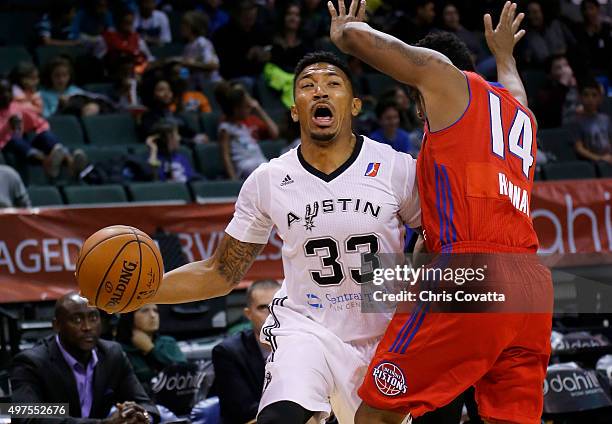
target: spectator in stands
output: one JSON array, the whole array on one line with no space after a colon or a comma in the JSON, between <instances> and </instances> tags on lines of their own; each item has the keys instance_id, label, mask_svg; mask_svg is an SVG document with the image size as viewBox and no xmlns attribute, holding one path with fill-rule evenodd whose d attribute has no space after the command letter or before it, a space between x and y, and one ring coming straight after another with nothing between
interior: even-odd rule
<instances>
[{"instance_id":1,"label":"spectator in stands","mask_svg":"<svg viewBox=\"0 0 612 424\"><path fill-rule=\"evenodd\" d=\"M101 331L100 315L97 309L89 307L86 300L75 293L70 293L58 299L55 310L54 327L57 334L44 339L33 348L23 351L14 358L9 372L13 390L12 401L18 403L69 403L68 410L73 422L90 423L95 418L106 424L116 424L130 422L137 424L147 424L151 418L159 422L159 414L135 376L129 362L118 343L99 339ZM117 404L119 408L109 416L112 407Z\"/></svg>"},{"instance_id":2,"label":"spectator in stands","mask_svg":"<svg viewBox=\"0 0 612 424\"><path fill-rule=\"evenodd\" d=\"M566 125L579 109L579 98L576 80L572 69L567 59L564 55L553 55L548 59L546 64L547 78L546 82L538 91L534 107L534 111L538 120L538 124L540 128L554 128Z\"/></svg>"},{"instance_id":3,"label":"spectator in stands","mask_svg":"<svg viewBox=\"0 0 612 424\"><path fill-rule=\"evenodd\" d=\"M43 109L43 104L42 99L38 91L39 77L38 69L31 63L25 62L21 62L12 69L9 76L12 84L13 97L13 101L18 103L30 109L41 116Z\"/></svg>"},{"instance_id":4,"label":"spectator in stands","mask_svg":"<svg viewBox=\"0 0 612 424\"><path fill-rule=\"evenodd\" d=\"M418 117L415 105L402 86L397 85L384 93L381 97L381 99L391 99L397 104L400 115L400 127L406 131L411 132L416 131L416 137L421 139L422 135L423 120Z\"/></svg>"},{"instance_id":5,"label":"spectator in stands","mask_svg":"<svg viewBox=\"0 0 612 424\"><path fill-rule=\"evenodd\" d=\"M80 45L81 41L79 38L79 34L74 24L76 13L76 0L56 0L36 25L35 29L38 37L37 44L43 45L66 46L73 46Z\"/></svg>"},{"instance_id":6,"label":"spectator in stands","mask_svg":"<svg viewBox=\"0 0 612 424\"><path fill-rule=\"evenodd\" d=\"M203 4L200 7L203 12L207 15L209 22L209 33L211 36L219 29L228 23L230 18L228 13L221 9L222 0L204 0Z\"/></svg>"},{"instance_id":7,"label":"spectator in stands","mask_svg":"<svg viewBox=\"0 0 612 424\"><path fill-rule=\"evenodd\" d=\"M587 70L593 71L593 67L598 72L612 74L612 24L603 20L601 14L601 7L598 0L583 0L580 6L583 19L583 23L577 32L578 39L584 59L584 64Z\"/></svg>"},{"instance_id":8,"label":"spectator in stands","mask_svg":"<svg viewBox=\"0 0 612 424\"><path fill-rule=\"evenodd\" d=\"M133 11L127 8L123 8L117 14L117 29L108 29L103 32L101 39L95 53L98 58L104 58L107 67L112 74L123 56L127 56L132 58L134 62L134 71L138 74L142 74L150 61L154 59L146 43L134 29L134 19L135 15Z\"/></svg>"},{"instance_id":9,"label":"spectator in stands","mask_svg":"<svg viewBox=\"0 0 612 424\"><path fill-rule=\"evenodd\" d=\"M199 174L195 172L187 156L179 150L181 139L176 123L160 121L153 129L153 135L147 137L146 143L150 150L149 151L148 163L154 170L154 179L161 181L182 182L195 181L203 178Z\"/></svg>"},{"instance_id":10,"label":"spectator in stands","mask_svg":"<svg viewBox=\"0 0 612 424\"><path fill-rule=\"evenodd\" d=\"M559 19L552 19L544 14L542 3L538 0L530 0L527 7L527 15L528 29L523 41L520 46L520 58L524 64L534 67L542 67L548 58L557 54L568 54L576 43L576 39L567 27Z\"/></svg>"},{"instance_id":11,"label":"spectator in stands","mask_svg":"<svg viewBox=\"0 0 612 424\"><path fill-rule=\"evenodd\" d=\"M302 39L307 40L328 39L329 37L330 18L326 3L321 0L302 0L302 32Z\"/></svg>"},{"instance_id":12,"label":"spectator in stands","mask_svg":"<svg viewBox=\"0 0 612 424\"><path fill-rule=\"evenodd\" d=\"M219 84L215 90L216 98L224 114L224 120L219 127L219 141L227 174L232 179L247 178L260 164L268 162L253 134L255 129L260 128L256 123L254 127L250 125L256 118L263 123L271 138L277 138L279 133L276 125L255 99L254 100L240 84L225 82ZM255 117L251 117L254 112Z\"/></svg>"},{"instance_id":13,"label":"spectator in stands","mask_svg":"<svg viewBox=\"0 0 612 424\"><path fill-rule=\"evenodd\" d=\"M72 84L73 78L73 69L70 60L64 57L58 56L45 64L42 73L42 88L40 92L43 104L43 116L46 118L56 113L60 104L66 102L69 96L76 94L82 94L84 91L80 88Z\"/></svg>"},{"instance_id":14,"label":"spectator in stands","mask_svg":"<svg viewBox=\"0 0 612 424\"><path fill-rule=\"evenodd\" d=\"M208 29L208 19L206 15L200 12L194 11L190 11L183 15L181 26L181 33L183 37L187 42L184 48L182 56L183 61L182 64L189 69L190 75L190 82L193 88L201 88L208 81L216 82L221 79L219 72L219 58L211 41L206 36Z\"/></svg>"},{"instance_id":15,"label":"spectator in stands","mask_svg":"<svg viewBox=\"0 0 612 424\"><path fill-rule=\"evenodd\" d=\"M454 3L447 3L442 10L443 28L445 30L453 33L466 44L474 58L474 62L476 63L484 58L486 54L481 41L476 35L476 34L464 28L461 23L459 11Z\"/></svg>"},{"instance_id":16,"label":"spectator in stands","mask_svg":"<svg viewBox=\"0 0 612 424\"><path fill-rule=\"evenodd\" d=\"M268 307L280 286L275 280L261 280L253 283L247 290L247 302L244 313L252 324L253 329L244 331L229 337L213 348L212 357L216 377L215 382L218 391L221 409L221 416L226 423L245 423L255 418L264 384L265 361L270 352L270 347L260 341L260 333L264 322L270 313Z\"/></svg>"},{"instance_id":17,"label":"spectator in stands","mask_svg":"<svg viewBox=\"0 0 612 424\"><path fill-rule=\"evenodd\" d=\"M139 0L137 9L135 14L134 25L134 29L147 44L151 46L158 46L172 42L172 36L168 17L165 12L156 9L156 0Z\"/></svg>"},{"instance_id":18,"label":"spectator in stands","mask_svg":"<svg viewBox=\"0 0 612 424\"><path fill-rule=\"evenodd\" d=\"M143 104L149 109L143 115L141 121L141 134L144 140L150 135L154 134L153 128L160 122L173 122L178 126L179 132L184 142L191 143L203 143L208 141L206 134L198 134L190 127L183 117L176 113L176 108L175 97L169 82L164 79L159 80L151 79L153 80L143 82L142 93Z\"/></svg>"},{"instance_id":19,"label":"spectator in stands","mask_svg":"<svg viewBox=\"0 0 612 424\"><path fill-rule=\"evenodd\" d=\"M163 336L158 334L160 324L158 308L154 303L142 307L136 311L121 315L118 325L116 339L121 345L134 369L134 373L145 388L149 387L151 379L167 366L176 363L186 362L186 358L179 348L175 339L169 336Z\"/></svg>"},{"instance_id":20,"label":"spectator in stands","mask_svg":"<svg viewBox=\"0 0 612 424\"><path fill-rule=\"evenodd\" d=\"M428 34L433 28L433 23L436 18L434 0L416 0L410 5L411 13L402 16L393 27L390 33L405 42L412 44L417 42Z\"/></svg>"},{"instance_id":21,"label":"spectator in stands","mask_svg":"<svg viewBox=\"0 0 612 424\"><path fill-rule=\"evenodd\" d=\"M270 60L271 44L264 30L256 26L258 10L253 0L238 0L232 10L230 22L217 31L213 37L213 42L220 61L220 71L222 76L227 79L246 77L245 81L254 78L261 73L264 64Z\"/></svg>"},{"instance_id":22,"label":"spectator in stands","mask_svg":"<svg viewBox=\"0 0 612 424\"><path fill-rule=\"evenodd\" d=\"M298 1L289 1L280 15L279 24L279 30L273 40L273 45L271 53L271 62L283 69L285 72L293 73L298 62L302 59L304 55L312 50L311 46L306 44L305 40L300 37L301 17L301 7Z\"/></svg>"},{"instance_id":23,"label":"spectator in stands","mask_svg":"<svg viewBox=\"0 0 612 424\"><path fill-rule=\"evenodd\" d=\"M0 81L0 150L11 153L21 160L42 163L46 174L53 179L57 177L64 162L76 173L75 163L72 156L61 144L57 138L50 132L48 122L38 115L30 108L12 100L12 89L8 80L4 79ZM28 133L35 133L32 139L25 138Z\"/></svg>"},{"instance_id":24,"label":"spectator in stands","mask_svg":"<svg viewBox=\"0 0 612 424\"><path fill-rule=\"evenodd\" d=\"M576 116L573 126L575 133L575 147L579 156L594 161L604 161L612 164L612 146L611 142L612 132L612 126L610 122L610 118L605 114L598 112L602 102L602 89L598 82L592 78L584 80L580 85L580 98L583 108L583 113Z\"/></svg>"},{"instance_id":25,"label":"spectator in stands","mask_svg":"<svg viewBox=\"0 0 612 424\"><path fill-rule=\"evenodd\" d=\"M82 38L86 40L91 40L99 36L104 32L114 27L112 13L109 10L107 0L90 0L84 2L82 7L77 13L74 20L74 32L78 34Z\"/></svg>"},{"instance_id":26,"label":"spectator in stands","mask_svg":"<svg viewBox=\"0 0 612 424\"><path fill-rule=\"evenodd\" d=\"M408 153L416 157L418 153L418 148L414 145L408 132L400 128L400 112L399 107L395 101L390 99L383 99L376 105L376 113L380 128L370 134L369 137L374 140L389 145L395 150L401 152Z\"/></svg>"},{"instance_id":27,"label":"spectator in stands","mask_svg":"<svg viewBox=\"0 0 612 424\"><path fill-rule=\"evenodd\" d=\"M31 205L30 199L28 193L20 176L12 167L5 165L0 165L0 208L15 207L30 207Z\"/></svg>"}]
</instances>

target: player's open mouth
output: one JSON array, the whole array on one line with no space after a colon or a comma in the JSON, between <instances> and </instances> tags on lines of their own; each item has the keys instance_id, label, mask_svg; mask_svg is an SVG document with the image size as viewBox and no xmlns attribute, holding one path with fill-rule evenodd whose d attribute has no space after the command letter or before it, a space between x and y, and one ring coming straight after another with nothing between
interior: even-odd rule
<instances>
[{"instance_id":1,"label":"player's open mouth","mask_svg":"<svg viewBox=\"0 0 612 424\"><path fill-rule=\"evenodd\" d=\"M326 104L319 104L314 107L312 120L316 126L321 127L327 127L331 126L334 118L332 109Z\"/></svg>"}]
</instances>

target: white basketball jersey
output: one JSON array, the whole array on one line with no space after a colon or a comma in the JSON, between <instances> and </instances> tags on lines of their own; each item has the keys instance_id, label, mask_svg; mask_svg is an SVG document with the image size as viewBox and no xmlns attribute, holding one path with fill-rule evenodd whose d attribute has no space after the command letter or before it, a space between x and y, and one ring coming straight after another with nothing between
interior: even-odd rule
<instances>
[{"instance_id":1,"label":"white basketball jersey","mask_svg":"<svg viewBox=\"0 0 612 424\"><path fill-rule=\"evenodd\" d=\"M234 216L226 230L227 234L242 242L267 244L273 225L283 241L282 256L285 280L277 297L288 297L283 306L292 308L332 331L345 342L357 341L382 335L390 319L390 313L362 313L361 308L363 297L360 286L369 277L361 273L362 253L364 263L376 261L375 257L367 254L386 253L402 253L404 248L404 223L413 228L420 226L420 208L415 180L416 160L407 154L396 152L389 146L358 135L353 154L340 168L328 175L317 170L306 162L297 148L259 167L244 183L236 204Z\"/></svg>"}]
</instances>

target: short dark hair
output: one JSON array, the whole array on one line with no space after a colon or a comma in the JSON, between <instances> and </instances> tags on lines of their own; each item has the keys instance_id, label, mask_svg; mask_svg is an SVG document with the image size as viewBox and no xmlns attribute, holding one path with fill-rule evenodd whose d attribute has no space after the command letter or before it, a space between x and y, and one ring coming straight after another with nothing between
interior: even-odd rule
<instances>
[{"instance_id":1,"label":"short dark hair","mask_svg":"<svg viewBox=\"0 0 612 424\"><path fill-rule=\"evenodd\" d=\"M547 58L544 65L546 73L549 75L551 71L554 63L559 60L563 59L567 60L566 54L558 53L552 55Z\"/></svg>"},{"instance_id":2,"label":"short dark hair","mask_svg":"<svg viewBox=\"0 0 612 424\"><path fill-rule=\"evenodd\" d=\"M582 0L580 7L582 14L586 9L586 5L589 3L597 7L597 9L600 9L600 5L598 1L599 0Z\"/></svg>"},{"instance_id":3,"label":"short dark hair","mask_svg":"<svg viewBox=\"0 0 612 424\"><path fill-rule=\"evenodd\" d=\"M68 84L71 85L74 74L73 68L71 60L67 57L63 56L56 56L44 64L42 69L41 76L41 81L42 85L48 88L52 88L52 74L56 68L62 67L66 67L69 71L70 77Z\"/></svg>"},{"instance_id":4,"label":"short dark hair","mask_svg":"<svg viewBox=\"0 0 612 424\"><path fill-rule=\"evenodd\" d=\"M12 84L16 85L21 86L21 79L29 76L38 71L38 69L33 63L29 62L20 62L9 72L9 78Z\"/></svg>"},{"instance_id":5,"label":"short dark hair","mask_svg":"<svg viewBox=\"0 0 612 424\"><path fill-rule=\"evenodd\" d=\"M278 290L281 286L276 280L270 279L263 280L258 280L252 283L248 288L246 294L246 302L247 306L251 305L253 298L253 292L260 289L274 289Z\"/></svg>"},{"instance_id":6,"label":"short dark hair","mask_svg":"<svg viewBox=\"0 0 612 424\"><path fill-rule=\"evenodd\" d=\"M209 24L209 19L207 15L199 11L195 10L193 11L189 11L184 13L182 18L189 28L194 35L199 36L205 36L208 34Z\"/></svg>"},{"instance_id":7,"label":"short dark hair","mask_svg":"<svg viewBox=\"0 0 612 424\"><path fill-rule=\"evenodd\" d=\"M418 47L426 48L437 51L443 54L451 60L452 64L461 70L474 72L475 70L473 59L470 51L465 43L454 34L443 31L432 32L415 44Z\"/></svg>"},{"instance_id":8,"label":"short dark hair","mask_svg":"<svg viewBox=\"0 0 612 424\"><path fill-rule=\"evenodd\" d=\"M377 104L375 109L375 113L378 119L379 118L380 118L387 109L392 108L396 109L399 113L399 107L397 103L393 98L389 97L383 97Z\"/></svg>"},{"instance_id":9,"label":"short dark hair","mask_svg":"<svg viewBox=\"0 0 612 424\"><path fill-rule=\"evenodd\" d=\"M224 114L228 117L232 117L234 114L234 109L242 103L247 98L248 94L247 90L239 82L224 81L219 83L215 86L214 93L216 99Z\"/></svg>"},{"instance_id":10,"label":"short dark hair","mask_svg":"<svg viewBox=\"0 0 612 424\"><path fill-rule=\"evenodd\" d=\"M294 93L296 84L297 78L302 71L309 66L318 63L326 63L334 66L340 69L347 77L350 82L351 80L351 74L347 63L331 52L323 51L317 51L305 55L297 64L294 73Z\"/></svg>"},{"instance_id":11,"label":"short dark hair","mask_svg":"<svg viewBox=\"0 0 612 424\"><path fill-rule=\"evenodd\" d=\"M578 86L580 94L581 93L586 89L594 89L598 91L598 93L601 89L601 86L599 82L593 77L591 75L580 80Z\"/></svg>"}]
</instances>

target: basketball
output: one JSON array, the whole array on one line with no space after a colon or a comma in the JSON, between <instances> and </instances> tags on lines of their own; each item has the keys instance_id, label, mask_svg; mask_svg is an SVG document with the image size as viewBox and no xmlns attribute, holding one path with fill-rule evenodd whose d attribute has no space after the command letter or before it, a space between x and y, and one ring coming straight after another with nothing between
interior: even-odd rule
<instances>
[{"instance_id":1,"label":"basketball","mask_svg":"<svg viewBox=\"0 0 612 424\"><path fill-rule=\"evenodd\" d=\"M82 295L88 299L91 304L109 313L129 312L137 309L144 304L145 300L155 296L163 275L163 262L160 251L155 243L148 235L134 227L117 225L104 228L91 235L85 242L78 256L75 275Z\"/></svg>"}]
</instances>

